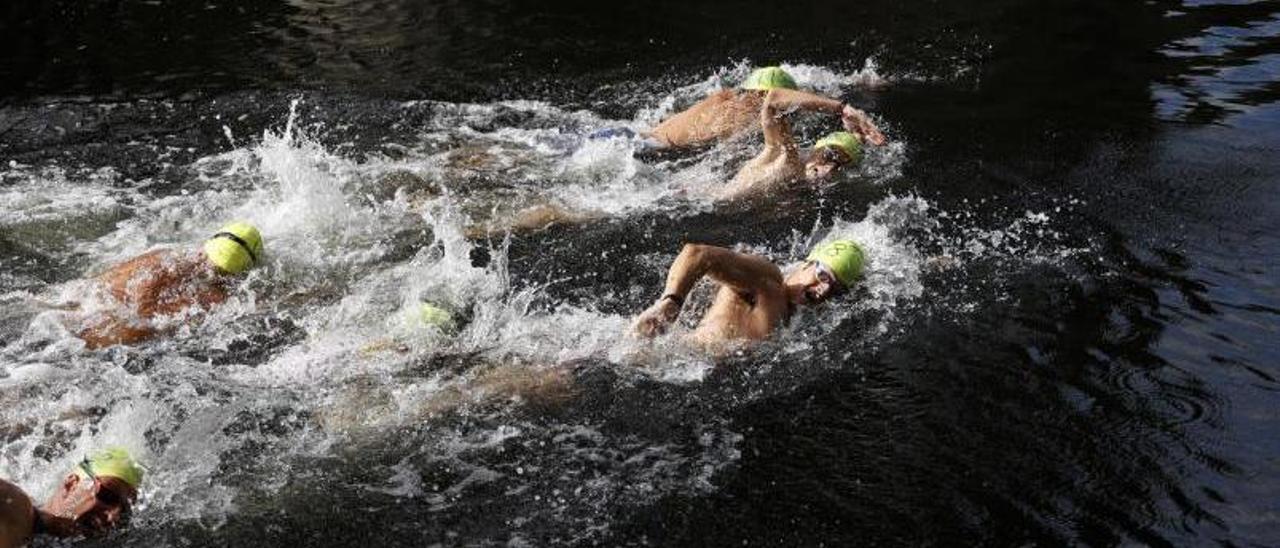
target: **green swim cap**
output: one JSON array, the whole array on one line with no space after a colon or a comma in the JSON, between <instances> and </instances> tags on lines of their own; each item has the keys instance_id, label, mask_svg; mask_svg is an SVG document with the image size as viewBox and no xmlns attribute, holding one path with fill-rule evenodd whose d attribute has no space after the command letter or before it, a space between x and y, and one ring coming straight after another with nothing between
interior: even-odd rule
<instances>
[{"instance_id":1,"label":"green swim cap","mask_svg":"<svg viewBox=\"0 0 1280 548\"><path fill-rule=\"evenodd\" d=\"M102 478L107 477L119 479L135 489L139 488L145 470L132 458L127 450L121 447L111 446L103 449L89 457L75 469L75 473L84 480L91 477Z\"/></svg>"},{"instance_id":2,"label":"green swim cap","mask_svg":"<svg viewBox=\"0 0 1280 548\"><path fill-rule=\"evenodd\" d=\"M254 266L263 254L263 242L259 231L248 222L236 221L225 226L205 243L203 249L210 262L219 269L227 273L236 274L243 272Z\"/></svg>"},{"instance_id":3,"label":"green swim cap","mask_svg":"<svg viewBox=\"0 0 1280 548\"><path fill-rule=\"evenodd\" d=\"M817 246L805 260L820 262L831 270L839 281L846 287L850 287L861 275L864 263L864 253L860 246L852 240L834 240Z\"/></svg>"},{"instance_id":4,"label":"green swim cap","mask_svg":"<svg viewBox=\"0 0 1280 548\"><path fill-rule=\"evenodd\" d=\"M791 75L779 67L773 66L756 69L740 85L741 89L766 91L777 88L797 89L797 85Z\"/></svg>"},{"instance_id":5,"label":"green swim cap","mask_svg":"<svg viewBox=\"0 0 1280 548\"><path fill-rule=\"evenodd\" d=\"M850 159L850 163L857 163L861 158L861 140L857 135L844 131L840 131L829 134L817 141L814 145L814 149L817 150L827 146L834 147L844 152Z\"/></svg>"},{"instance_id":6,"label":"green swim cap","mask_svg":"<svg viewBox=\"0 0 1280 548\"><path fill-rule=\"evenodd\" d=\"M423 326L432 326L446 332L452 331L457 327L450 311L431 303L424 302L420 304L416 314L413 319Z\"/></svg>"}]
</instances>

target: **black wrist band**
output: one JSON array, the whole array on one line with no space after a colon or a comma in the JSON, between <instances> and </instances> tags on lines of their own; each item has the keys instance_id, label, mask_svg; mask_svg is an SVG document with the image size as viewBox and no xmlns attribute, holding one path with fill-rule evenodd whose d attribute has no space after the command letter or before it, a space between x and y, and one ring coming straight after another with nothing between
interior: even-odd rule
<instances>
[{"instance_id":1,"label":"black wrist band","mask_svg":"<svg viewBox=\"0 0 1280 548\"><path fill-rule=\"evenodd\" d=\"M659 300L670 299L678 305L676 306L682 306L684 302L684 297L677 295L673 293L664 294Z\"/></svg>"}]
</instances>

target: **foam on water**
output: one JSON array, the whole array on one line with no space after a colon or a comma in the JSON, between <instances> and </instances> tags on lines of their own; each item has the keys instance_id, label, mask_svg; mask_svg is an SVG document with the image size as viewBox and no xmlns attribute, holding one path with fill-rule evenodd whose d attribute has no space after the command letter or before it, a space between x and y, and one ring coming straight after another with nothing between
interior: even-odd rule
<instances>
[{"instance_id":1,"label":"foam on water","mask_svg":"<svg viewBox=\"0 0 1280 548\"><path fill-rule=\"evenodd\" d=\"M0 232L5 240L37 253L64 253L83 240L95 238L110 230L114 223L128 216L132 205L140 199L133 190L117 188L118 174L109 166L86 172L71 172L55 166L36 168L11 162L8 169L0 170L0 180L11 183L0 188Z\"/></svg>"}]
</instances>

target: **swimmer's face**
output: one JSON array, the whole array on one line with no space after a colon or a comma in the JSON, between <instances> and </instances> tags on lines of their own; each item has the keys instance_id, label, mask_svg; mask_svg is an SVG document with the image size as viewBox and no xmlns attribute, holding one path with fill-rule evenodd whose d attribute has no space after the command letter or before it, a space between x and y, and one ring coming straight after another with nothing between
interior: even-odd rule
<instances>
[{"instance_id":1,"label":"swimmer's face","mask_svg":"<svg viewBox=\"0 0 1280 548\"><path fill-rule=\"evenodd\" d=\"M136 499L136 490L119 479L110 477L96 478L84 478L72 472L64 480L45 506L45 510L57 516L72 520L81 533L90 536L103 534L125 522L130 514L132 501Z\"/></svg>"},{"instance_id":2,"label":"swimmer's face","mask_svg":"<svg viewBox=\"0 0 1280 548\"><path fill-rule=\"evenodd\" d=\"M805 164L805 176L807 180L815 182L826 180L839 170L848 164L852 163L852 159L843 151L833 146L827 146L813 150Z\"/></svg>"},{"instance_id":3,"label":"swimmer's face","mask_svg":"<svg viewBox=\"0 0 1280 548\"><path fill-rule=\"evenodd\" d=\"M823 302L839 292L842 286L839 281L825 265L815 261L809 261L799 268L791 272L784 280L787 291L788 297L793 304L802 305L813 305Z\"/></svg>"}]
</instances>

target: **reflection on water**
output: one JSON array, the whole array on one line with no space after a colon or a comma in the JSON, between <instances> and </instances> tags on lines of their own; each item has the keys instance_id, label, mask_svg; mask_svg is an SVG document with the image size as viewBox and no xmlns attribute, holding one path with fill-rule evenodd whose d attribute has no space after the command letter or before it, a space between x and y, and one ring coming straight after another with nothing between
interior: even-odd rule
<instances>
[{"instance_id":1,"label":"reflection on water","mask_svg":"<svg viewBox=\"0 0 1280 548\"><path fill-rule=\"evenodd\" d=\"M85 449L112 440L138 449L153 469L132 529L94 544L515 544L803 545L830 544L1267 544L1277 536L1276 350L1277 157L1274 4L948 3L921 14L917 5L861 4L834 15L829 4L726 7L302 1L239 5L113 1L14 4L5 15L7 50L0 141L0 474L42 494ZM751 139L681 156L647 158L626 141L587 143L580 134L606 126L643 127L766 61L782 61L805 85L869 108L897 142L835 186L785 195L765 208L717 211L691 191L724 181L757 144ZM781 340L718 361L666 341L650 348L617 335L658 290L663 270L684 240L736 245L788 263L831 227L869 242L869 282L845 301L800 315ZM265 228L271 260L226 307L163 342L91 353L80 349L53 306L78 295L80 276L154 245L189 246L228 216L248 217ZM532 205L590 212L574 223L476 238ZM448 305L464 321L454 337L403 320L421 299ZM827 127L815 116L797 124L806 140Z\"/></svg>"},{"instance_id":2,"label":"reflection on water","mask_svg":"<svg viewBox=\"0 0 1280 548\"><path fill-rule=\"evenodd\" d=\"M1280 41L1280 9L1269 3L1238 4L1194 2L1166 13L1180 32L1159 51L1178 65L1179 69L1154 87L1154 94L1161 100L1157 112L1160 117L1202 123L1217 122L1231 114L1280 100Z\"/></svg>"}]
</instances>

